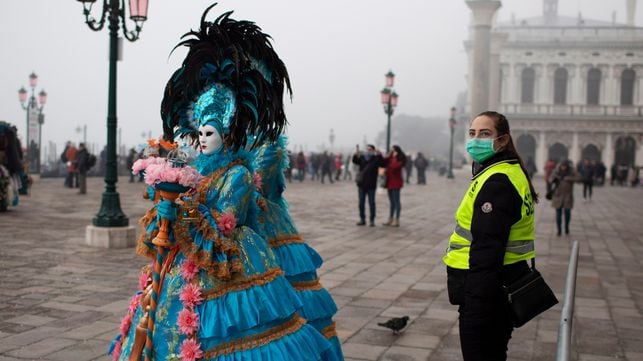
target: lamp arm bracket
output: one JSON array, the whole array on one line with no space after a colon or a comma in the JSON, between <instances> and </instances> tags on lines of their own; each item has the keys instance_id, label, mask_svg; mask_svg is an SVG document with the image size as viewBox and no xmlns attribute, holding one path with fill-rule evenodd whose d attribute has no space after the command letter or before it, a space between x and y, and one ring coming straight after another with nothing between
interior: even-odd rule
<instances>
[{"instance_id":1,"label":"lamp arm bracket","mask_svg":"<svg viewBox=\"0 0 643 361\"><path fill-rule=\"evenodd\" d=\"M100 31L104 27L107 13L109 8L107 0L103 0L103 5L101 18L97 21L94 17L91 16L91 12L92 4L89 5L89 7L84 8L83 12L86 20L85 21L89 28L94 31Z\"/></svg>"},{"instance_id":2,"label":"lamp arm bracket","mask_svg":"<svg viewBox=\"0 0 643 361\"><path fill-rule=\"evenodd\" d=\"M123 29L123 34L126 39L131 42L138 40L141 29L141 26L138 24L135 25L135 30L131 31L127 28L127 24L125 15L124 4L119 11L119 15Z\"/></svg>"}]
</instances>

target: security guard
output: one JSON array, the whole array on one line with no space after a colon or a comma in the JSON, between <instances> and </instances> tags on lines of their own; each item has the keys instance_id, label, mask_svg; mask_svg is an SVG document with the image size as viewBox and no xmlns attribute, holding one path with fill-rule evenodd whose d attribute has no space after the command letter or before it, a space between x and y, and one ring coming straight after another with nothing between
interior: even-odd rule
<instances>
[{"instance_id":1,"label":"security guard","mask_svg":"<svg viewBox=\"0 0 643 361\"><path fill-rule=\"evenodd\" d=\"M497 361L506 359L507 346L513 330L507 302L502 289L503 284L508 284L529 272L528 260L534 257L534 206L537 201L537 195L513 143L507 119L500 113L488 111L480 114L471 122L467 144L467 151L473 159L473 179L456 213L456 227L450 238L449 246L443 260L447 267L449 300L453 304L459 306L459 322L461 346L464 360Z\"/></svg>"}]
</instances>

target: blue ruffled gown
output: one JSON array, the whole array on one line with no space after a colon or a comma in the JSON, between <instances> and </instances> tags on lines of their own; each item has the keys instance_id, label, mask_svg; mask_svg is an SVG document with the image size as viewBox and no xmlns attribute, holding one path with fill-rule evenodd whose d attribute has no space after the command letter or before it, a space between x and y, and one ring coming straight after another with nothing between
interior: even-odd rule
<instances>
[{"instance_id":1,"label":"blue ruffled gown","mask_svg":"<svg viewBox=\"0 0 643 361\"><path fill-rule=\"evenodd\" d=\"M324 353L332 346L304 317L305 310L301 311L302 302L285 277L265 239L255 231L257 214L253 174L242 156L209 157L201 154L194 164L207 178L200 186L195 197L198 210L189 214L189 208L182 206L172 232L175 245L166 258L171 260L166 267L159 296L154 329L153 346L154 360L206 360L229 361L253 360L286 361L321 360ZM135 302L130 327L115 342L121 350L117 360L128 360L134 341L135 330L143 314L140 303ZM147 230L139 246L139 253L153 255L151 241L156 233L155 210L141 220ZM235 217L236 225L231 232L226 232L218 222L231 215Z\"/></svg>"},{"instance_id":2,"label":"blue ruffled gown","mask_svg":"<svg viewBox=\"0 0 643 361\"><path fill-rule=\"evenodd\" d=\"M332 318L337 311L337 307L329 292L321 284L317 272L323 262L321 256L302 239L288 211L288 205L282 194L286 185L284 171L288 165L288 158L285 145L286 141L283 136L276 142L266 143L256 150L253 159L255 169L261 180L260 192L262 196L258 203L260 211L259 219L263 233L274 253L287 279L293 286L303 303L301 315L331 342L332 346L324 355L324 360L337 361L344 359L340 344Z\"/></svg>"}]
</instances>

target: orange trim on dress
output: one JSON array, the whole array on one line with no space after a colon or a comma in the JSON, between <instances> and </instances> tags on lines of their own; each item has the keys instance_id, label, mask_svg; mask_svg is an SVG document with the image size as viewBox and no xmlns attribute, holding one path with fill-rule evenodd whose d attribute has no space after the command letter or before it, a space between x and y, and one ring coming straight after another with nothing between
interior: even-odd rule
<instances>
[{"instance_id":1,"label":"orange trim on dress","mask_svg":"<svg viewBox=\"0 0 643 361\"><path fill-rule=\"evenodd\" d=\"M210 300L220 297L230 292L244 290L254 286L264 285L273 281L279 276L283 275L283 271L279 268L272 268L263 273L250 276L240 277L231 280L219 287L212 289L203 290L202 293L204 300Z\"/></svg>"},{"instance_id":2,"label":"orange trim on dress","mask_svg":"<svg viewBox=\"0 0 643 361\"><path fill-rule=\"evenodd\" d=\"M288 321L281 325L275 327L259 334L228 342L219 345L204 352L203 359L210 359L240 351L257 348L268 344L274 341L289 335L297 331L306 324L306 320L302 318L296 313L289 321Z\"/></svg>"},{"instance_id":3,"label":"orange trim on dress","mask_svg":"<svg viewBox=\"0 0 643 361\"><path fill-rule=\"evenodd\" d=\"M337 336L336 326L336 322L332 322L330 325L322 329L321 334L327 339L329 339Z\"/></svg>"},{"instance_id":4,"label":"orange trim on dress","mask_svg":"<svg viewBox=\"0 0 643 361\"><path fill-rule=\"evenodd\" d=\"M303 239L300 235L282 235L284 236L280 236L270 239L269 242L270 247L274 248L285 245L289 244L298 243L305 243Z\"/></svg>"},{"instance_id":5,"label":"orange trim on dress","mask_svg":"<svg viewBox=\"0 0 643 361\"><path fill-rule=\"evenodd\" d=\"M299 291L310 290L320 290L323 288L320 282L319 278L316 279L308 281L297 281L291 282L291 284L295 290Z\"/></svg>"}]
</instances>

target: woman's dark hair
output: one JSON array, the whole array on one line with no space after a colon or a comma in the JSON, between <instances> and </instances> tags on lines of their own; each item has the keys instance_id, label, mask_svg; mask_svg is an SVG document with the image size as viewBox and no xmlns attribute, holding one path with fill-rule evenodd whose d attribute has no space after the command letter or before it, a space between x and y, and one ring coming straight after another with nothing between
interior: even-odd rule
<instances>
[{"instance_id":1,"label":"woman's dark hair","mask_svg":"<svg viewBox=\"0 0 643 361\"><path fill-rule=\"evenodd\" d=\"M402 165L403 167L406 163L406 155L398 145L393 145L392 148L397 154L397 158L398 160Z\"/></svg>"},{"instance_id":2,"label":"woman's dark hair","mask_svg":"<svg viewBox=\"0 0 643 361\"><path fill-rule=\"evenodd\" d=\"M511 137L509 124L507 118L503 114L493 111L486 111L477 115L480 116L486 116L493 119L498 137L506 135L509 139L504 151L510 156L518 159L521 168L528 182L532 197L535 203L538 203L538 196L532 183L522 159L518 153Z\"/></svg>"}]
</instances>

